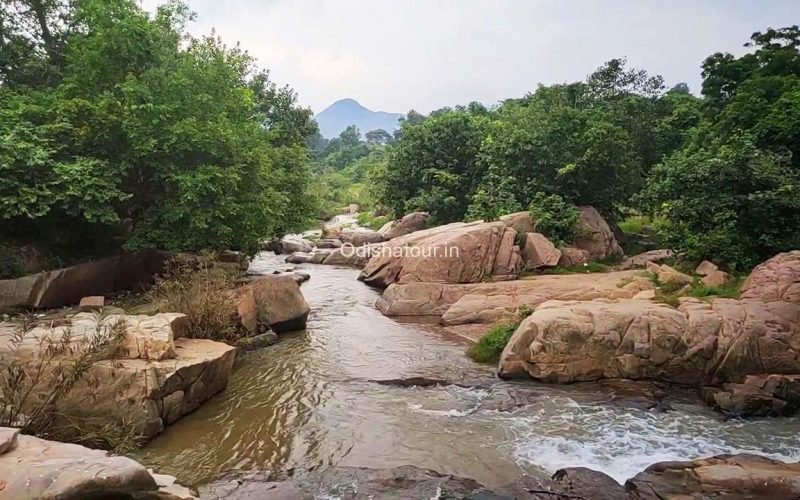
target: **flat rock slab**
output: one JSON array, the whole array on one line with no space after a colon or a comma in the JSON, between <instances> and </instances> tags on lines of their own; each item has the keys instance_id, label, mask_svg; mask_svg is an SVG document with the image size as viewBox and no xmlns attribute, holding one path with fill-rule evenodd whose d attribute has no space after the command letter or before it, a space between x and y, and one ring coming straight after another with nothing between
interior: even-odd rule
<instances>
[{"instance_id":1,"label":"flat rock slab","mask_svg":"<svg viewBox=\"0 0 800 500\"><path fill-rule=\"evenodd\" d=\"M468 284L418 283L395 284L386 289L376 305L381 312L388 316L440 316L444 324L449 326L468 324L490 324L515 315L521 305L535 306L549 300L591 300L597 298L629 298L642 290L637 281L639 271L620 271L619 272L561 275L544 275L518 280L490 283Z\"/></svg>"},{"instance_id":2,"label":"flat rock slab","mask_svg":"<svg viewBox=\"0 0 800 500\"><path fill-rule=\"evenodd\" d=\"M42 498L77 499L100 497L125 496L142 492L155 492L159 487L145 467L127 457L109 456L103 451L89 449L82 446L49 441L30 436L20 435L15 449L0 456L0 498L15 499Z\"/></svg>"}]
</instances>

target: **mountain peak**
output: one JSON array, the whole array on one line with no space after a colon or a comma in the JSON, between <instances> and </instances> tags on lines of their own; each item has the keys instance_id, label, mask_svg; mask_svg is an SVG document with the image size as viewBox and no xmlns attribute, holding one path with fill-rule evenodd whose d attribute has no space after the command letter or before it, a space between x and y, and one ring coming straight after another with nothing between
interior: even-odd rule
<instances>
[{"instance_id":1,"label":"mountain peak","mask_svg":"<svg viewBox=\"0 0 800 500\"><path fill-rule=\"evenodd\" d=\"M343 98L335 102L315 116L322 135L327 138L336 137L350 125L356 125L362 134L380 128L386 130L391 133L399 127L398 120L405 115L397 113L391 113L370 110L351 98Z\"/></svg>"}]
</instances>

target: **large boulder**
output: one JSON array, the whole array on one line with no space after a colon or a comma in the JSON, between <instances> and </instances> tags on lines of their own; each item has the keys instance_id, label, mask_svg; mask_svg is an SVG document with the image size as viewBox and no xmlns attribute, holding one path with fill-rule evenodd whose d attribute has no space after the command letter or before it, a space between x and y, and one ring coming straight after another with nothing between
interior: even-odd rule
<instances>
[{"instance_id":1,"label":"large boulder","mask_svg":"<svg viewBox=\"0 0 800 500\"><path fill-rule=\"evenodd\" d=\"M580 206L579 235L575 242L574 246L578 248L586 250L589 254L592 260L603 260L609 258L622 256L624 252L616 239L612 230L608 223L594 207L588 206Z\"/></svg>"},{"instance_id":2,"label":"large boulder","mask_svg":"<svg viewBox=\"0 0 800 500\"><path fill-rule=\"evenodd\" d=\"M313 249L313 243L302 238L297 238L285 237L280 240L280 251L276 251L276 253L286 253L290 254L295 252L310 253Z\"/></svg>"},{"instance_id":3,"label":"large boulder","mask_svg":"<svg viewBox=\"0 0 800 500\"><path fill-rule=\"evenodd\" d=\"M749 298L767 301L782 301L800 305L800 251L796 250L791 252L781 253L761 264L753 270L743 285L741 295L743 299Z\"/></svg>"},{"instance_id":4,"label":"large boulder","mask_svg":"<svg viewBox=\"0 0 800 500\"><path fill-rule=\"evenodd\" d=\"M316 248L321 249L331 249L340 248L343 244L342 240L338 239L328 238L319 239L316 243Z\"/></svg>"},{"instance_id":5,"label":"large boulder","mask_svg":"<svg viewBox=\"0 0 800 500\"><path fill-rule=\"evenodd\" d=\"M165 256L158 252L145 252L136 254L125 254L104 259L82 263L66 268L44 272L12 280L0 280L0 312L8 312L23 309L34 309L55 308L78 304L83 297L89 296L110 295L112 292L131 289L152 283L156 275L164 270Z\"/></svg>"},{"instance_id":6,"label":"large boulder","mask_svg":"<svg viewBox=\"0 0 800 500\"><path fill-rule=\"evenodd\" d=\"M525 235L529 233L535 232L535 225L532 219L529 211L522 211L501 216L499 220L505 223L509 227L513 228L517 233L519 235Z\"/></svg>"},{"instance_id":7,"label":"large boulder","mask_svg":"<svg viewBox=\"0 0 800 500\"><path fill-rule=\"evenodd\" d=\"M429 219L429 214L426 212L412 212L402 217L401 219L388 222L380 228L379 233L383 236L384 240L389 240L425 229Z\"/></svg>"},{"instance_id":8,"label":"large boulder","mask_svg":"<svg viewBox=\"0 0 800 500\"><path fill-rule=\"evenodd\" d=\"M558 265L564 267L574 267L583 266L591 260L589 253L585 250L569 246L568 246L561 249L562 255L558 262Z\"/></svg>"},{"instance_id":9,"label":"large boulder","mask_svg":"<svg viewBox=\"0 0 800 500\"><path fill-rule=\"evenodd\" d=\"M312 261L312 254L307 253L303 252L295 252L285 257L285 263L298 264L308 263Z\"/></svg>"},{"instance_id":10,"label":"large boulder","mask_svg":"<svg viewBox=\"0 0 800 500\"><path fill-rule=\"evenodd\" d=\"M800 498L800 464L782 462L755 455L742 454L740 455L722 455L693 461L679 462L661 462L653 465L626 482L625 487L628 498L646 500L724 498L737 499L788 499Z\"/></svg>"},{"instance_id":11,"label":"large boulder","mask_svg":"<svg viewBox=\"0 0 800 500\"><path fill-rule=\"evenodd\" d=\"M378 250L381 246L380 244L372 245L365 245L360 247L356 247L348 244L324 254L320 261L315 255L311 262L320 263L327 265L363 268L371 258L374 252Z\"/></svg>"},{"instance_id":12,"label":"large boulder","mask_svg":"<svg viewBox=\"0 0 800 500\"><path fill-rule=\"evenodd\" d=\"M129 458L110 456L104 451L88 449L82 446L43 440L32 436L21 435L16 438L16 445L0 456L0 497L9 499L42 498L77 499L118 496L124 497L143 492L155 492L159 489L154 479L145 467Z\"/></svg>"},{"instance_id":13,"label":"large boulder","mask_svg":"<svg viewBox=\"0 0 800 500\"><path fill-rule=\"evenodd\" d=\"M545 267L553 267L557 266L562 256L562 252L548 239L543 235L539 233L527 233L525 240L525 244L522 253L524 264L527 269L539 269Z\"/></svg>"},{"instance_id":14,"label":"large boulder","mask_svg":"<svg viewBox=\"0 0 800 500\"><path fill-rule=\"evenodd\" d=\"M289 275L277 275L275 276L266 276L248 285L244 296L251 294L253 299L258 323L266 325L273 331L278 333L301 330L305 328L310 309L301 292L298 283Z\"/></svg>"},{"instance_id":15,"label":"large boulder","mask_svg":"<svg viewBox=\"0 0 800 500\"><path fill-rule=\"evenodd\" d=\"M174 477L153 473L132 459L120 456L111 456L106 452L77 445L57 442L19 434L17 429L0 428L0 436L13 436L6 447L0 447L0 498L17 499L49 498L82 500L88 498L131 498L173 500L194 498L189 490L177 484Z\"/></svg>"},{"instance_id":16,"label":"large boulder","mask_svg":"<svg viewBox=\"0 0 800 500\"><path fill-rule=\"evenodd\" d=\"M490 324L514 316L519 308L524 305L535 307L544 302L555 299L566 300L590 300L598 298L630 298L643 290L653 286L650 280L638 277L635 271L621 272L535 276L520 280L471 284L453 284L417 282L391 285L386 289L376 305L386 316L438 316L445 325L458 325L476 323Z\"/></svg>"},{"instance_id":17,"label":"large boulder","mask_svg":"<svg viewBox=\"0 0 800 500\"><path fill-rule=\"evenodd\" d=\"M79 381L70 396L77 401L92 401L91 405L85 408L87 415L96 418L105 415L125 418L138 433L146 437L154 437L167 425L198 408L201 404L226 387L231 373L236 349L225 344L209 340L181 338L186 331L186 319L184 315L172 313L143 316L110 315L100 320L90 313L80 313L60 322L35 327L24 335L21 341L13 340L18 328L14 324L0 323L0 365L15 360L26 366L37 366L37 360L47 353L48 342L43 342L44 337L56 343L66 339L75 345L74 350L78 350L94 339L122 333L121 340L113 358L96 362L90 368L88 375ZM57 358L58 362L71 362L68 351L63 360Z\"/></svg>"},{"instance_id":18,"label":"large boulder","mask_svg":"<svg viewBox=\"0 0 800 500\"><path fill-rule=\"evenodd\" d=\"M368 230L360 230L356 231L343 231L340 235L341 240L345 243L355 247L359 247L371 244L384 242L384 238L380 232Z\"/></svg>"},{"instance_id":19,"label":"large boulder","mask_svg":"<svg viewBox=\"0 0 800 500\"><path fill-rule=\"evenodd\" d=\"M515 244L516 232L501 222L475 223L455 223L413 233L390 240L369 261L359 279L372 286L387 287L393 283L424 282L455 283L475 283L487 280L506 280L516 278L521 268L520 250Z\"/></svg>"},{"instance_id":20,"label":"large boulder","mask_svg":"<svg viewBox=\"0 0 800 500\"><path fill-rule=\"evenodd\" d=\"M800 375L757 374L746 376L741 383L727 383L719 387L708 387L703 390L703 396L707 404L714 407L726 414L736 417L745 416L768 417L776 417L792 415L800 411Z\"/></svg>"},{"instance_id":21,"label":"large boulder","mask_svg":"<svg viewBox=\"0 0 800 500\"><path fill-rule=\"evenodd\" d=\"M615 378L660 380L699 387L739 381L749 374L768 373L800 373L800 325L786 317L787 308L780 304L749 300L715 299L707 302L684 298L678 308L643 300L572 302L554 301L543 304L520 325L501 356L500 373L505 376L528 374L538 380L561 383Z\"/></svg>"}]
</instances>

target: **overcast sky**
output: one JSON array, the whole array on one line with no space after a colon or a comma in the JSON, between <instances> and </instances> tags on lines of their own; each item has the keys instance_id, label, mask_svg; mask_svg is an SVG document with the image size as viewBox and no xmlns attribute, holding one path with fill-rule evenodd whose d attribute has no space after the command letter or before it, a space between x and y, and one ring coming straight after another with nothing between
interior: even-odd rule
<instances>
[{"instance_id":1,"label":"overcast sky","mask_svg":"<svg viewBox=\"0 0 800 500\"><path fill-rule=\"evenodd\" d=\"M699 91L701 61L715 51L744 52L742 45L754 31L800 23L800 0L323 0L189 0L189 5L199 15L191 30L194 34L209 33L213 27L226 43L240 42L279 83L289 83L299 93L301 103L318 112L340 98L351 97L373 110L405 112L412 108L422 112L476 100L490 105L504 98L521 96L541 84L580 80L609 58L628 56L629 64L664 76L668 85L686 81L695 92ZM161 0L140 0L144 7L151 10Z\"/></svg>"}]
</instances>

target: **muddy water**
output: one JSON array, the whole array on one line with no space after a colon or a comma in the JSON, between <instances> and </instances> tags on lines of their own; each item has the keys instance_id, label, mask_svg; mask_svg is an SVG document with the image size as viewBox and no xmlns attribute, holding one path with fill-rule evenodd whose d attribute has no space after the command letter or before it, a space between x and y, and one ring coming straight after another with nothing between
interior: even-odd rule
<instances>
[{"instance_id":1,"label":"muddy water","mask_svg":"<svg viewBox=\"0 0 800 500\"><path fill-rule=\"evenodd\" d=\"M474 364L465 355L465 342L432 326L399 323L384 317L372 306L378 294L356 280L357 270L324 266L297 266L313 276L301 289L312 308L307 331L283 336L279 344L239 358L228 389L195 412L173 425L141 452L137 458L162 472L175 475L185 484L200 484L230 470L302 471L329 466L390 467L410 465L473 478L492 487L513 481L522 472L543 475L565 466L585 466L606 472L621 482L656 461L696 458L721 453L754 452L785 460L800 460L800 423L799 419L728 421L691 400L671 401L675 411L659 414L595 386L555 387L494 381L490 367ZM413 377L478 380L478 387L401 388L376 384L374 380ZM482 409L481 404L510 389L532 391L539 395L534 403L511 412ZM252 265L253 272L287 268L280 257L264 253Z\"/></svg>"}]
</instances>

